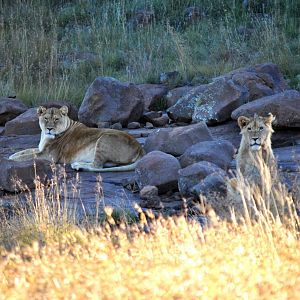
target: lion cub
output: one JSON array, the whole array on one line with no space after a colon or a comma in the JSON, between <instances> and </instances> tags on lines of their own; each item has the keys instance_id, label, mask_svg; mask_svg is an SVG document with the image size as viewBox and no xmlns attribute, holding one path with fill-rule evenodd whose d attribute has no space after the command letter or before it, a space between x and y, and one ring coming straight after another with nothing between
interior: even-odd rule
<instances>
[{"instance_id":1,"label":"lion cub","mask_svg":"<svg viewBox=\"0 0 300 300\"><path fill-rule=\"evenodd\" d=\"M58 163L64 163L71 164L72 168L77 170L81 169L89 171L99 171L103 172L112 171L125 171L134 170L137 162L144 154L144 150L141 146L132 136L125 132L111 129L106 129L90 128L79 122L71 120L68 116L68 107L64 106L60 108L47 108L40 106L37 111L39 118L39 123L41 130L41 138L38 148L24 150L16 153L9 157L9 159L21 161L31 159L35 157L46 159ZM115 165L116 167L104 168L105 164Z\"/></svg>"}]
</instances>

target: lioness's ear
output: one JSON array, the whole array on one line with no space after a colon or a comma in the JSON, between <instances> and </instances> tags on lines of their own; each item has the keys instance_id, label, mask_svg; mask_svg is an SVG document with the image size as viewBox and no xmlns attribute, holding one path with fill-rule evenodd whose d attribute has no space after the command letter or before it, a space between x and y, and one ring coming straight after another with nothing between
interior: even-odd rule
<instances>
[{"instance_id":1,"label":"lioness's ear","mask_svg":"<svg viewBox=\"0 0 300 300\"><path fill-rule=\"evenodd\" d=\"M240 116L238 119L238 124L240 128L241 129L242 129L249 124L250 120L250 119L244 116Z\"/></svg>"},{"instance_id":2,"label":"lioness's ear","mask_svg":"<svg viewBox=\"0 0 300 300\"><path fill-rule=\"evenodd\" d=\"M68 113L68 107L66 106L62 106L60 109L60 110L63 115L67 115Z\"/></svg>"},{"instance_id":3,"label":"lioness's ear","mask_svg":"<svg viewBox=\"0 0 300 300\"><path fill-rule=\"evenodd\" d=\"M268 113L267 117L264 117L264 123L267 125L271 126L274 121L275 121L276 117L271 114L273 113Z\"/></svg>"},{"instance_id":4,"label":"lioness's ear","mask_svg":"<svg viewBox=\"0 0 300 300\"><path fill-rule=\"evenodd\" d=\"M38 106L37 113L39 116L40 116L45 113L46 109L47 110L44 106L40 106L39 108Z\"/></svg>"}]
</instances>

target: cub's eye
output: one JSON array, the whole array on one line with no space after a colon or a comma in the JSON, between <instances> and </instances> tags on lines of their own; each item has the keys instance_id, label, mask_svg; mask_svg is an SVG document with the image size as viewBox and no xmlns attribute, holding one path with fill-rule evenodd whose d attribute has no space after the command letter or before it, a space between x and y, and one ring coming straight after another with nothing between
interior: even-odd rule
<instances>
[{"instance_id":1,"label":"cub's eye","mask_svg":"<svg viewBox=\"0 0 300 300\"><path fill-rule=\"evenodd\" d=\"M47 123L48 119L48 118L44 118L44 119Z\"/></svg>"},{"instance_id":2,"label":"cub's eye","mask_svg":"<svg viewBox=\"0 0 300 300\"><path fill-rule=\"evenodd\" d=\"M261 131L265 128L261 126L262 127L259 127L260 132Z\"/></svg>"},{"instance_id":3,"label":"cub's eye","mask_svg":"<svg viewBox=\"0 0 300 300\"><path fill-rule=\"evenodd\" d=\"M54 122L58 122L60 120L58 118L54 118Z\"/></svg>"},{"instance_id":4,"label":"cub's eye","mask_svg":"<svg viewBox=\"0 0 300 300\"><path fill-rule=\"evenodd\" d=\"M246 129L249 131L251 131L251 128L249 127Z\"/></svg>"}]
</instances>

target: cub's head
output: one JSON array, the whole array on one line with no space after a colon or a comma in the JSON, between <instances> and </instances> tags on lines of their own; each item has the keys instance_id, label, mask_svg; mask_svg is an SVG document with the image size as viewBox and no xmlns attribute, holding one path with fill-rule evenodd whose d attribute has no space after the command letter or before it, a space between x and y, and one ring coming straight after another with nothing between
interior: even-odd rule
<instances>
[{"instance_id":1,"label":"cub's head","mask_svg":"<svg viewBox=\"0 0 300 300\"><path fill-rule=\"evenodd\" d=\"M69 119L68 115L67 117L68 112L68 108L67 106L63 106L60 108L55 108L53 107L48 109L42 106L40 106L37 110L37 111L39 118L39 124L41 129L44 134L50 138L55 138L55 136L63 132L68 129Z\"/></svg>"},{"instance_id":2,"label":"cub's head","mask_svg":"<svg viewBox=\"0 0 300 300\"><path fill-rule=\"evenodd\" d=\"M253 118L248 118L244 116L240 116L238 119L238 124L241 130L242 137L242 142L247 144L251 151L257 151L266 146L271 144L271 136L273 132L272 123L275 119L275 118L270 112L267 117L262 117L255 114Z\"/></svg>"}]
</instances>

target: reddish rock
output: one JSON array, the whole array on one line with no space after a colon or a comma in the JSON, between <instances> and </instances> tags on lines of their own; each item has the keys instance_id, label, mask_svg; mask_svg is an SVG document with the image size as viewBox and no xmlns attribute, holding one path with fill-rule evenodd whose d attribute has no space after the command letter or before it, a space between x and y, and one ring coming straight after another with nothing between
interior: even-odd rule
<instances>
[{"instance_id":1,"label":"reddish rock","mask_svg":"<svg viewBox=\"0 0 300 300\"><path fill-rule=\"evenodd\" d=\"M27 111L10 121L5 124L5 135L30 135L39 134L41 131L38 121L37 108L31 108L27 110Z\"/></svg>"},{"instance_id":2,"label":"reddish rock","mask_svg":"<svg viewBox=\"0 0 300 300\"><path fill-rule=\"evenodd\" d=\"M140 189L148 185L155 186L158 188L159 193L163 193L173 189L177 189L178 173L179 168L180 170L180 165L177 159L171 155L164 153L160 151L154 151L147 154L138 162L136 167L135 172L137 176L137 182Z\"/></svg>"},{"instance_id":3,"label":"reddish rock","mask_svg":"<svg viewBox=\"0 0 300 300\"><path fill-rule=\"evenodd\" d=\"M25 112L27 109L26 105L22 103L22 101L17 99L11 98L6 98L2 97L1 99L0 97L0 126L13 119L19 115Z\"/></svg>"},{"instance_id":4,"label":"reddish rock","mask_svg":"<svg viewBox=\"0 0 300 300\"><path fill-rule=\"evenodd\" d=\"M144 148L146 152L157 150L177 156L182 154L191 146L202 141L211 141L212 139L211 133L204 122L200 123L182 127L171 128L167 128L159 129L155 131L146 139Z\"/></svg>"},{"instance_id":5,"label":"reddish rock","mask_svg":"<svg viewBox=\"0 0 300 300\"><path fill-rule=\"evenodd\" d=\"M249 117L253 117L254 113L263 116L267 115L270 111L276 118L273 126L284 127L300 127L300 93L295 90L288 90L283 92L269 96L261 98L243 105L233 111L231 115L233 119L237 119L238 117L243 115Z\"/></svg>"},{"instance_id":6,"label":"reddish rock","mask_svg":"<svg viewBox=\"0 0 300 300\"><path fill-rule=\"evenodd\" d=\"M139 88L135 84L129 83L123 83L111 77L97 77L88 89L86 93L83 101L79 109L78 117L80 122L92 126L96 125L101 122L108 122L111 124L119 122L124 126L133 121L137 121L141 118L144 108L144 103L143 96Z\"/></svg>"}]
</instances>

